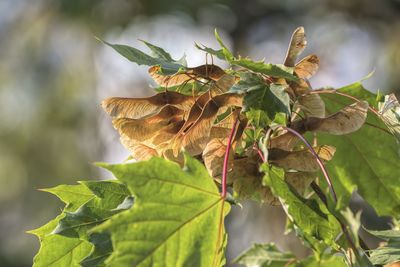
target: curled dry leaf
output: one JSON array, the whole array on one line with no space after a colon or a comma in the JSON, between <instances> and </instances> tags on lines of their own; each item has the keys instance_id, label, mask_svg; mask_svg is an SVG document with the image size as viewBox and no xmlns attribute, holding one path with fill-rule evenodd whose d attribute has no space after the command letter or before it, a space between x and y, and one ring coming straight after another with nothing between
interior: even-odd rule
<instances>
[{"instance_id":1,"label":"curled dry leaf","mask_svg":"<svg viewBox=\"0 0 400 267\"><path fill-rule=\"evenodd\" d=\"M187 70L171 75L165 75L160 72L160 66L152 66L148 71L150 75L158 85L165 87L169 87L181 85L185 83L197 81L203 79L209 80L213 80L218 81L225 73L225 71L219 67L215 65L209 65L205 64L207 65L202 65L197 67L191 68L187 68Z\"/></svg>"},{"instance_id":2,"label":"curled dry leaf","mask_svg":"<svg viewBox=\"0 0 400 267\"><path fill-rule=\"evenodd\" d=\"M103 101L102 104L103 109L112 117L121 118L139 119L157 114L165 105L171 105L176 107L184 111L189 111L195 101L195 98L191 96L187 96L176 92L162 92L150 97L144 98L127 98L115 97L109 98Z\"/></svg>"},{"instance_id":3,"label":"curled dry leaf","mask_svg":"<svg viewBox=\"0 0 400 267\"><path fill-rule=\"evenodd\" d=\"M307 149L295 151L287 151L279 149L269 149L269 155L268 160L275 165L282 168L286 170L295 170L303 172L314 172L319 170L319 166L313 154ZM318 155L323 161L327 161L331 160L336 150L333 146L324 145L313 148Z\"/></svg>"},{"instance_id":4,"label":"curled dry leaf","mask_svg":"<svg viewBox=\"0 0 400 267\"><path fill-rule=\"evenodd\" d=\"M299 55L303 52L306 47L307 43L304 29L303 27L299 27L293 32L290 43L284 63L284 65L290 67L294 67L297 59Z\"/></svg>"}]
</instances>

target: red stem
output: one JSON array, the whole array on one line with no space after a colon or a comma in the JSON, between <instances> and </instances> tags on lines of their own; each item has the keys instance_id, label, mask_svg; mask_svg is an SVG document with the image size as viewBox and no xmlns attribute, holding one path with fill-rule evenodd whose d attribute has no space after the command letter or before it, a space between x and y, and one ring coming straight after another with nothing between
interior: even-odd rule
<instances>
[{"instance_id":1,"label":"red stem","mask_svg":"<svg viewBox=\"0 0 400 267\"><path fill-rule=\"evenodd\" d=\"M263 154L258 145L256 143L253 145L253 149L257 151L258 155L262 161L263 162L265 162L265 159Z\"/></svg>"},{"instance_id":2,"label":"red stem","mask_svg":"<svg viewBox=\"0 0 400 267\"><path fill-rule=\"evenodd\" d=\"M226 191L227 193L226 187L226 183L228 170L228 166L229 156L232 144L233 139L236 129L238 122L239 117L238 115L233 125L228 138L228 141L225 153L223 165L222 179L221 184L222 182L222 186L221 197L224 198L226 197Z\"/></svg>"},{"instance_id":3,"label":"red stem","mask_svg":"<svg viewBox=\"0 0 400 267\"><path fill-rule=\"evenodd\" d=\"M295 135L305 144L316 159L318 164L322 171L327 182L329 186L329 188L335 202L337 202L337 196L335 190L334 190L332 182L326 169L323 162L313 148L309 142L298 132L297 131L287 127L282 127L284 126L280 127L290 132Z\"/></svg>"}]
</instances>

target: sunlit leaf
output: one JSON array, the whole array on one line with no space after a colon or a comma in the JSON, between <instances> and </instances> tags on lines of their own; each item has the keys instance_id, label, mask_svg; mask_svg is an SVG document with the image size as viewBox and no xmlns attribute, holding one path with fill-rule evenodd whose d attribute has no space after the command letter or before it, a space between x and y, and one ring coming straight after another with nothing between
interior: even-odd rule
<instances>
[{"instance_id":1,"label":"sunlit leaf","mask_svg":"<svg viewBox=\"0 0 400 267\"><path fill-rule=\"evenodd\" d=\"M224 60L226 59L222 49L217 50L207 47L203 45L198 45L200 44L195 43L195 47L198 49L203 51L211 55L215 56L220 59Z\"/></svg>"},{"instance_id":2,"label":"sunlit leaf","mask_svg":"<svg viewBox=\"0 0 400 267\"><path fill-rule=\"evenodd\" d=\"M288 183L284 181L284 172L275 167L270 168L269 166L263 164L263 169L265 173L264 181L271 189L275 196L277 196L284 207L285 211L290 219L298 229L297 233L307 240L313 249L322 253L327 246L337 247L335 240L341 230L339 224L333 216L327 211L322 209L322 205L318 204L317 201L309 199L309 200L302 198Z\"/></svg>"},{"instance_id":3,"label":"sunlit leaf","mask_svg":"<svg viewBox=\"0 0 400 267\"><path fill-rule=\"evenodd\" d=\"M186 67L177 62L166 58L166 53L162 53L160 49L152 44L150 47L153 53L156 51L155 57L149 55L133 47L125 45L117 44L113 44L100 40L101 41L111 47L120 54L129 60L138 64L139 65L153 66L157 65L161 67L163 74L173 74Z\"/></svg>"},{"instance_id":4,"label":"sunlit leaf","mask_svg":"<svg viewBox=\"0 0 400 267\"><path fill-rule=\"evenodd\" d=\"M95 181L91 182L81 182L95 194L95 196L76 210L72 212L66 212L65 217L60 220L53 232L55 234L61 234L69 237L72 229L74 233L80 233L83 229L84 233L89 227L93 227L98 224L103 222L110 217L121 210L116 209L120 203L122 203L126 197L130 195L130 194L125 185L112 181L104 181L98 182Z\"/></svg>"},{"instance_id":5,"label":"sunlit leaf","mask_svg":"<svg viewBox=\"0 0 400 267\"><path fill-rule=\"evenodd\" d=\"M97 228L95 232L107 232L111 234L114 250L113 255L105 262L112 266L143 266L156 265L181 266L220 266L222 256L220 252L224 237L223 219L229 210L229 205L220 196L217 188L212 179L202 165L193 159L187 157L185 166L183 170L176 164L159 158L153 158L148 161L128 164L112 165L103 164L103 166L113 172L116 177L127 184L129 189L135 196L135 203L132 208L112 218Z\"/></svg>"},{"instance_id":6,"label":"sunlit leaf","mask_svg":"<svg viewBox=\"0 0 400 267\"><path fill-rule=\"evenodd\" d=\"M386 241L386 244L375 249L370 251L370 259L374 265L383 265L393 263L400 261L400 230L394 230L376 231L368 230L368 232Z\"/></svg>"},{"instance_id":7,"label":"sunlit leaf","mask_svg":"<svg viewBox=\"0 0 400 267\"><path fill-rule=\"evenodd\" d=\"M242 264L248 267L268 267L266 266L275 267L286 267L290 266L289 263L296 261L295 256L291 253L286 252L282 252L277 248L275 244L270 243L268 244L253 244L252 247L245 251L234 260L234 263Z\"/></svg>"},{"instance_id":8,"label":"sunlit leaf","mask_svg":"<svg viewBox=\"0 0 400 267\"><path fill-rule=\"evenodd\" d=\"M237 58L233 56L233 55L226 46L216 31L215 32L215 36L221 47L221 52L215 53L215 55L219 55L224 54L225 58L230 64L242 67L255 72L267 75L272 77L279 78L284 78L291 81L298 81L297 77L293 75L293 69L286 67L283 65L267 63L263 61L254 61L249 58L240 58L242 57Z\"/></svg>"},{"instance_id":9,"label":"sunlit leaf","mask_svg":"<svg viewBox=\"0 0 400 267\"><path fill-rule=\"evenodd\" d=\"M142 40L139 41L142 41L152 52L152 56L158 58L163 59L167 61L174 61L169 53L167 52L162 48L154 45L146 41Z\"/></svg>"},{"instance_id":10,"label":"sunlit leaf","mask_svg":"<svg viewBox=\"0 0 400 267\"><path fill-rule=\"evenodd\" d=\"M357 189L358 193L375 208L379 215L391 215L397 218L400 213L400 186L398 182L400 165L400 160L398 152L397 143L395 137L385 129L385 125L374 113L369 113L365 124L361 129L351 134L337 137L331 135L319 134L318 137L320 143L334 145L337 150L334 158L328 166L328 170L332 177L334 186L339 195L345 200L349 198L353 190ZM364 89L360 83L355 83L337 90L341 93L345 93L369 102L372 107L377 106L375 95ZM331 113L342 108L353 101L343 96L334 94L327 94L323 95L327 109Z\"/></svg>"},{"instance_id":11,"label":"sunlit leaf","mask_svg":"<svg viewBox=\"0 0 400 267\"><path fill-rule=\"evenodd\" d=\"M80 263L83 267L101 267L106 266L105 264L105 260L110 256L113 250L112 245L111 237L106 233L99 234L97 233L93 233L89 238L90 244L91 242L94 246L89 256L85 257Z\"/></svg>"},{"instance_id":12,"label":"sunlit leaf","mask_svg":"<svg viewBox=\"0 0 400 267\"><path fill-rule=\"evenodd\" d=\"M266 84L258 75L248 73L242 75L240 80L230 91L235 92L244 93L244 108L248 118L256 127L264 127L274 120L278 113L282 113L289 117L290 113L290 100L289 96L285 91L285 86L277 85L274 84L270 85Z\"/></svg>"}]
</instances>

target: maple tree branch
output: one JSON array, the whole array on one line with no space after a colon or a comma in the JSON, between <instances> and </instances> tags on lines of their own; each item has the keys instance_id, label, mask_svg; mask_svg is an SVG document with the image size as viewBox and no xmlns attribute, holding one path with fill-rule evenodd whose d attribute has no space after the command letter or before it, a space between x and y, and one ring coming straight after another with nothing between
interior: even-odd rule
<instances>
[{"instance_id":1,"label":"maple tree branch","mask_svg":"<svg viewBox=\"0 0 400 267\"><path fill-rule=\"evenodd\" d=\"M239 114L236 118L229 135L224 158L223 167L221 185L222 183L221 197L224 198L226 197L226 191L227 193L226 186L227 176L228 170L228 166L229 156L233 140L239 119Z\"/></svg>"},{"instance_id":2,"label":"maple tree branch","mask_svg":"<svg viewBox=\"0 0 400 267\"><path fill-rule=\"evenodd\" d=\"M335 202L337 202L337 196L335 191L331 180L323 162L315 151L311 145L300 133L295 130L288 127L281 126L281 128L290 132L299 138L307 147L314 156L315 157L320 168L327 182L331 193Z\"/></svg>"}]
</instances>

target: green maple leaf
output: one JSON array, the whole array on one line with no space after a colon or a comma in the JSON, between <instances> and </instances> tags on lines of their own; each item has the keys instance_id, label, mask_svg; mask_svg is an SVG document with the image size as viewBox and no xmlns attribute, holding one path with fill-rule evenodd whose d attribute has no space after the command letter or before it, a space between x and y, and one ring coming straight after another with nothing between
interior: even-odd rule
<instances>
[{"instance_id":1,"label":"green maple leaf","mask_svg":"<svg viewBox=\"0 0 400 267\"><path fill-rule=\"evenodd\" d=\"M314 256L310 256L304 259L300 260L296 259L293 253L289 252L283 252L278 249L272 242L268 244L255 244L250 248L241 254L238 258L233 261L236 263L242 264L248 267L345 267L347 266L344 260L344 257L340 255L327 254L325 253L318 258Z\"/></svg>"},{"instance_id":2,"label":"green maple leaf","mask_svg":"<svg viewBox=\"0 0 400 267\"><path fill-rule=\"evenodd\" d=\"M399 218L400 212L400 187L399 180L400 158L398 152L398 145L394 136L387 130L386 126L378 116L369 112L366 122L362 128L356 132L347 135L337 136L323 134L319 134L318 138L321 143L336 146L336 153L331 162L326 166L333 179L333 184L339 196L346 200L350 198L352 192L356 189L361 196L374 207L379 215L389 215ZM367 100L372 108L377 106L376 96L368 91L359 83L355 83L348 86L338 89L339 92L348 94L362 100ZM340 95L334 94L322 94L328 113L332 113L349 104L354 101Z\"/></svg>"},{"instance_id":3,"label":"green maple leaf","mask_svg":"<svg viewBox=\"0 0 400 267\"><path fill-rule=\"evenodd\" d=\"M346 267L350 266L346 264L343 256L337 255L324 254L321 258L317 259L315 256L311 256L306 258L295 264L287 266L288 267ZM353 265L353 267L357 267L355 266Z\"/></svg>"},{"instance_id":4,"label":"green maple leaf","mask_svg":"<svg viewBox=\"0 0 400 267\"><path fill-rule=\"evenodd\" d=\"M284 91L285 87L281 85L274 85L276 84L267 85L258 75L250 73L245 73L241 75L241 80L235 85L231 89L232 92L241 93L245 94L244 99L244 109L249 120L257 127L265 127L278 118L280 118L282 114L287 117L290 113L290 96ZM280 119L279 123L283 123Z\"/></svg>"},{"instance_id":5,"label":"green maple leaf","mask_svg":"<svg viewBox=\"0 0 400 267\"><path fill-rule=\"evenodd\" d=\"M314 199L306 199L300 196L288 183L284 181L284 172L282 169L272 166L271 168L265 164L261 166L265 174L263 182L270 187L274 195L278 197L283 206L285 211L295 227L297 234L310 244L315 251L321 253L325 250L327 246L338 248L338 246L335 240L341 231L340 225L333 215L328 212L323 204Z\"/></svg>"},{"instance_id":6,"label":"green maple leaf","mask_svg":"<svg viewBox=\"0 0 400 267\"><path fill-rule=\"evenodd\" d=\"M110 256L113 250L112 245L112 243L110 235L106 233L95 233L89 236L89 242L93 244L95 246L94 247L89 255L83 259L80 263L83 267L99 267L106 266L105 264L105 260Z\"/></svg>"},{"instance_id":7,"label":"green maple leaf","mask_svg":"<svg viewBox=\"0 0 400 267\"><path fill-rule=\"evenodd\" d=\"M112 181L102 181L100 182L93 181L89 182L80 182L92 191L94 197L80 207L75 211L71 212L66 211L66 214L59 222L53 233L60 234L69 235L69 233L82 232L85 236L88 227L92 227L106 220L115 214L121 211L120 209L116 209L130 193L127 189L125 185Z\"/></svg>"},{"instance_id":8,"label":"green maple leaf","mask_svg":"<svg viewBox=\"0 0 400 267\"><path fill-rule=\"evenodd\" d=\"M88 182L82 182L78 185L62 185L52 188L43 190L54 194L67 204L62 213L54 219L45 225L29 232L38 236L41 243L40 249L34 260L34 266L38 267L45 266L81 266L80 262L94 253L98 254L97 242L91 244L86 232L91 227L105 220L110 215L121 211L123 209L113 210L130 194L125 186L114 181L92 181Z\"/></svg>"},{"instance_id":9,"label":"green maple leaf","mask_svg":"<svg viewBox=\"0 0 400 267\"><path fill-rule=\"evenodd\" d=\"M400 261L400 230L396 230L374 231L368 230L368 232L386 241L385 245L370 251L370 259L373 264L378 265L384 265Z\"/></svg>"},{"instance_id":10,"label":"green maple leaf","mask_svg":"<svg viewBox=\"0 0 400 267\"><path fill-rule=\"evenodd\" d=\"M185 69L186 62L184 58L176 61L172 59L169 53L168 53L163 49L147 42L143 41L145 45L149 47L152 52L152 56L145 53L133 47L125 45L119 44L112 44L100 39L98 40L111 47L120 54L126 58L130 61L134 62L140 65L152 66L159 65L161 68L162 73L168 75L176 73L182 69Z\"/></svg>"},{"instance_id":11,"label":"green maple leaf","mask_svg":"<svg viewBox=\"0 0 400 267\"><path fill-rule=\"evenodd\" d=\"M288 263L295 261L295 257L292 253L284 252L279 251L275 244L271 243L266 244L255 244L250 248L237 257L234 261L234 263L242 264L246 266L253 267L282 267L289 266Z\"/></svg>"},{"instance_id":12,"label":"green maple leaf","mask_svg":"<svg viewBox=\"0 0 400 267\"><path fill-rule=\"evenodd\" d=\"M39 238L41 245L39 252L35 257L33 266L39 267L44 266L79 266L79 262L89 253L92 247L88 241L81 240L77 237L67 237L51 234L59 222L66 215L63 213L41 227L34 230L28 231L28 233L35 234ZM66 205L64 211L74 211L95 196L86 186L80 184L78 185L60 185L56 187L42 190L43 191L49 192L59 197Z\"/></svg>"},{"instance_id":13,"label":"green maple leaf","mask_svg":"<svg viewBox=\"0 0 400 267\"><path fill-rule=\"evenodd\" d=\"M214 182L205 169L199 162L186 156L186 162L183 170L175 163L159 158L153 158L148 161L127 164L111 165L104 164L100 165L112 172L116 178L126 183L129 189L135 197L135 203L132 208L113 217L92 231L102 233L110 233L112 240L114 251L111 256L107 259L106 264L113 266L171 266L175 267L184 266L219 266L224 262L223 249L225 241L223 219L231 207L222 199Z\"/></svg>"},{"instance_id":14,"label":"green maple leaf","mask_svg":"<svg viewBox=\"0 0 400 267\"><path fill-rule=\"evenodd\" d=\"M225 60L231 64L242 67L254 72L267 75L273 77L278 78L282 78L286 79L290 81L298 81L297 77L293 75L293 68L291 68L278 64L265 63L264 61L254 61L248 58L235 57L231 51L227 47L223 42L217 31L215 31L215 36L217 40L221 47L221 50L215 50L204 46L202 47L196 45L197 48L210 54L216 56L221 59Z\"/></svg>"}]
</instances>

